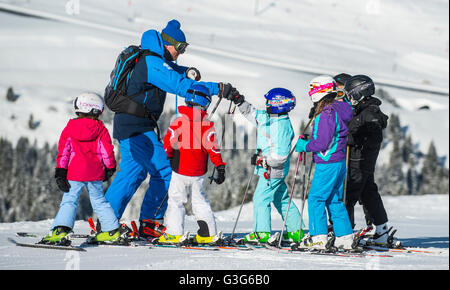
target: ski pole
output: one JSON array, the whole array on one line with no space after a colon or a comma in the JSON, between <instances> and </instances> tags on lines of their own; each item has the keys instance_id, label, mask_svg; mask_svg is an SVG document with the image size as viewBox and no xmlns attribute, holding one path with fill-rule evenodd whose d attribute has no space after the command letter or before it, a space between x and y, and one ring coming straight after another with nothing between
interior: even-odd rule
<instances>
[{"instance_id":1,"label":"ski pole","mask_svg":"<svg viewBox=\"0 0 450 290\"><path fill-rule=\"evenodd\" d=\"M224 143L225 131L225 121L223 125L222 132L221 141L219 145L218 143L218 147L221 148L222 144ZM232 104L231 100L230 103L228 110L228 114L232 114L233 115L236 108L236 104L233 109L234 110L231 110ZM216 170L216 166L215 168L214 166L212 174L209 178L210 179L210 183L211 185L214 179L214 175Z\"/></svg>"},{"instance_id":2,"label":"ski pole","mask_svg":"<svg viewBox=\"0 0 450 290\"><path fill-rule=\"evenodd\" d=\"M253 178L256 165L254 165L250 174L251 175L250 177L244 193L244 196L242 200L238 214L233 228L232 233L229 239L232 240L234 236L235 230L240 216L243 206L244 202L245 202L249 187L251 183Z\"/></svg>"},{"instance_id":3,"label":"ski pole","mask_svg":"<svg viewBox=\"0 0 450 290\"><path fill-rule=\"evenodd\" d=\"M299 235L301 235L302 229L303 218L304 208L306 201L307 197L307 193L309 185L310 179L311 174L313 165L313 157L311 157L310 168L309 166L308 175L308 180L305 180L305 176L303 181L304 185L302 195L302 203L300 215L300 224ZM305 161L306 159L306 151L305 153ZM305 172L306 170L306 165L305 167Z\"/></svg>"},{"instance_id":4,"label":"ski pole","mask_svg":"<svg viewBox=\"0 0 450 290\"><path fill-rule=\"evenodd\" d=\"M299 139L300 137L305 135L306 131L312 122L315 118L316 116L314 115L309 121L303 130L303 131L300 136ZM293 153L295 149L295 145L291 150L289 154L290 157Z\"/></svg>"},{"instance_id":5,"label":"ski pole","mask_svg":"<svg viewBox=\"0 0 450 290\"><path fill-rule=\"evenodd\" d=\"M168 190L162 201L155 212L154 217L153 215L154 220L155 218L162 206L164 202L168 196Z\"/></svg>"},{"instance_id":6,"label":"ski pole","mask_svg":"<svg viewBox=\"0 0 450 290\"><path fill-rule=\"evenodd\" d=\"M346 201L347 189L348 172L349 154L349 145L347 145L346 148L346 173L344 181L343 192L343 201L345 207L347 203Z\"/></svg>"},{"instance_id":7,"label":"ski pole","mask_svg":"<svg viewBox=\"0 0 450 290\"><path fill-rule=\"evenodd\" d=\"M216 103L216 104L211 112L211 114L209 116L210 120L211 119L218 107L222 100L222 97L219 97L219 99Z\"/></svg>"},{"instance_id":8,"label":"ski pole","mask_svg":"<svg viewBox=\"0 0 450 290\"><path fill-rule=\"evenodd\" d=\"M300 216L300 220L299 237L301 237L302 231L303 215L304 207L306 199L306 191L308 186L306 180L306 158L307 156L305 151L304 156L304 168L303 179L302 192L301 203L302 201ZM312 171L309 171L309 175L310 173Z\"/></svg>"},{"instance_id":9,"label":"ski pole","mask_svg":"<svg viewBox=\"0 0 450 290\"><path fill-rule=\"evenodd\" d=\"M293 197L296 181L298 173L299 166L302 160L302 158L303 152L299 152L298 159L297 157L297 162L295 171L294 178L293 182L289 199L286 211L284 218L283 225L281 230L281 234L279 239L278 248L281 248L281 243L283 235L287 217L292 199Z\"/></svg>"},{"instance_id":10,"label":"ski pole","mask_svg":"<svg viewBox=\"0 0 450 290\"><path fill-rule=\"evenodd\" d=\"M250 173L251 175L248 182L246 189L244 193L244 196L242 200L238 214L233 228L232 233L229 239L232 240L234 236L235 231L243 206L244 202L245 202L249 187L252 181L255 169L256 169L257 164L256 163L253 167L251 172ZM262 152L259 148L258 151L258 155L262 154Z\"/></svg>"}]
</instances>

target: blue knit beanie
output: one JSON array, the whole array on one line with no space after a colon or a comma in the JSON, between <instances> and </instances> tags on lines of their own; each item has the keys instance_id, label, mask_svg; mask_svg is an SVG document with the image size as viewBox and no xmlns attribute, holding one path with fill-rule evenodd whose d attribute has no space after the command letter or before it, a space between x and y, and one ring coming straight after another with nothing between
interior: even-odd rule
<instances>
[{"instance_id":1,"label":"blue knit beanie","mask_svg":"<svg viewBox=\"0 0 450 290\"><path fill-rule=\"evenodd\" d=\"M174 19L170 21L169 21L167 25L162 31L164 33L168 35L177 41L182 42L186 42L185 34L183 32L180 28L181 26L180 22ZM170 45L172 45L171 44L164 40L163 41L165 45Z\"/></svg>"}]
</instances>

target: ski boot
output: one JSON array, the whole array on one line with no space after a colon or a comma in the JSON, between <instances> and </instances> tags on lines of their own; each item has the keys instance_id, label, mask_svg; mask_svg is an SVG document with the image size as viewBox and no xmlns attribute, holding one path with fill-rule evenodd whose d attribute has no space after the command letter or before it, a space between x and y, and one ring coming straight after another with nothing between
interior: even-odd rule
<instances>
[{"instance_id":1,"label":"ski boot","mask_svg":"<svg viewBox=\"0 0 450 290\"><path fill-rule=\"evenodd\" d=\"M299 230L295 231L297 232L287 232L283 234L282 243L284 242L287 243L295 243L300 242L304 237L304 233L302 229L301 234Z\"/></svg>"},{"instance_id":2,"label":"ski boot","mask_svg":"<svg viewBox=\"0 0 450 290\"><path fill-rule=\"evenodd\" d=\"M189 237L189 233L185 233L184 235L173 235L166 233L161 234L158 238L154 238L154 239L153 243L157 244L174 245L180 245L187 244Z\"/></svg>"},{"instance_id":3,"label":"ski boot","mask_svg":"<svg viewBox=\"0 0 450 290\"><path fill-rule=\"evenodd\" d=\"M129 240L128 238L131 231L125 224L123 224L118 228L116 229L111 231L101 232L97 233L94 237L90 239L89 243L96 244L104 244L125 245L129 245Z\"/></svg>"},{"instance_id":4,"label":"ski boot","mask_svg":"<svg viewBox=\"0 0 450 290\"><path fill-rule=\"evenodd\" d=\"M376 229L374 234L369 236L368 235L366 239L361 239L361 244L364 246L376 246L388 248L401 248L402 246L400 240L399 242L397 238L393 237L397 230L393 230L393 227L387 228L387 224L383 224L383 225L376 226Z\"/></svg>"},{"instance_id":5,"label":"ski boot","mask_svg":"<svg viewBox=\"0 0 450 290\"><path fill-rule=\"evenodd\" d=\"M293 250L314 251L328 251L332 242L329 242L327 235L317 235L313 236L308 236L306 237L299 243L292 244L291 249Z\"/></svg>"},{"instance_id":6,"label":"ski boot","mask_svg":"<svg viewBox=\"0 0 450 290\"><path fill-rule=\"evenodd\" d=\"M299 234L299 230L295 232L287 232L283 233L283 237L281 240L281 246L284 242L284 244L288 244L297 243L301 241L304 237L304 233L302 229L301 234ZM271 235L267 242L270 246L278 247L280 234L279 232L274 233L276 234Z\"/></svg>"},{"instance_id":7,"label":"ski boot","mask_svg":"<svg viewBox=\"0 0 450 290\"><path fill-rule=\"evenodd\" d=\"M193 243L200 244L205 244L213 246L220 246L224 245L223 233L221 231L216 235L207 237L203 237L198 234L193 238Z\"/></svg>"},{"instance_id":8,"label":"ski boot","mask_svg":"<svg viewBox=\"0 0 450 290\"><path fill-rule=\"evenodd\" d=\"M270 232L254 232L247 234L244 238L245 243L255 243L253 244L260 243L267 243L270 237Z\"/></svg>"},{"instance_id":9,"label":"ski boot","mask_svg":"<svg viewBox=\"0 0 450 290\"><path fill-rule=\"evenodd\" d=\"M40 241L39 244L49 244L65 246L69 246L71 243L70 237L72 233L73 233L71 228L64 226L58 226L54 228L52 232L51 232Z\"/></svg>"},{"instance_id":10,"label":"ski boot","mask_svg":"<svg viewBox=\"0 0 450 290\"><path fill-rule=\"evenodd\" d=\"M144 219L146 220L140 220L139 235L139 237L146 239L158 238L164 234L166 230L166 227L157 221L148 219Z\"/></svg>"},{"instance_id":11,"label":"ski boot","mask_svg":"<svg viewBox=\"0 0 450 290\"><path fill-rule=\"evenodd\" d=\"M355 237L356 238L364 238L370 236L372 236L374 231L374 226L372 225L367 225L367 227L363 228L362 228L356 232Z\"/></svg>"},{"instance_id":12,"label":"ski boot","mask_svg":"<svg viewBox=\"0 0 450 290\"><path fill-rule=\"evenodd\" d=\"M359 240L357 236L352 233L352 234L345 235L340 237L334 237L333 242L333 244L328 246L328 247L333 249L335 251L340 251L356 253L357 252L362 252L363 250L359 245Z\"/></svg>"}]
</instances>

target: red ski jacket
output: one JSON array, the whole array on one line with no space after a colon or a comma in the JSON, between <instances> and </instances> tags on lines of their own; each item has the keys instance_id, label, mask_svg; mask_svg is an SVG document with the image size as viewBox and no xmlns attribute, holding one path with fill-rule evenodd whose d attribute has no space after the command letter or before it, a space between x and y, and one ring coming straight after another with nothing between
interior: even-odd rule
<instances>
[{"instance_id":1,"label":"red ski jacket","mask_svg":"<svg viewBox=\"0 0 450 290\"><path fill-rule=\"evenodd\" d=\"M58 143L57 168L63 168L68 169L67 179L74 181L103 181L105 177L105 167L112 168L116 167L116 162L114 154L114 148L108 131L100 120L95 120L88 118L79 118L70 120L62 132Z\"/></svg>"},{"instance_id":2,"label":"red ski jacket","mask_svg":"<svg viewBox=\"0 0 450 290\"><path fill-rule=\"evenodd\" d=\"M180 105L179 110L180 116L171 124L163 140L164 149L171 162L172 169L179 174L189 176L200 176L206 174L207 168L208 156L216 167L220 165L225 165L221 157L220 151L216 139L216 133L214 127L214 123L206 119L207 115L206 111L204 111L194 108Z\"/></svg>"}]
</instances>

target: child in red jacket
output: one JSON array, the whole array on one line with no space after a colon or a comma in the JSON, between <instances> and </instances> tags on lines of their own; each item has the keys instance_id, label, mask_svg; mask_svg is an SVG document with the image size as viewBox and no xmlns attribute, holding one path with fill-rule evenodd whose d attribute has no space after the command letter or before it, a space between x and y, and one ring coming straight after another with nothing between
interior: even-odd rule
<instances>
[{"instance_id":1,"label":"child in red jacket","mask_svg":"<svg viewBox=\"0 0 450 290\"><path fill-rule=\"evenodd\" d=\"M218 185L225 181L225 164L222 160L216 139L216 133L212 122L207 119L207 109L211 101L210 94L208 88L202 85L193 85L185 98L187 106L179 106L180 115L170 126L163 140L164 148L169 159L173 170L168 195L168 205L164 219L167 228L165 234L159 238L159 243L179 243L184 231L184 222L185 210L184 205L187 201L188 194L192 199L192 209L200 229L194 238L194 242L201 243L212 243L218 240L214 215L204 191L204 185L206 177L208 156L216 167L218 175L213 179Z\"/></svg>"},{"instance_id":2,"label":"child in red jacket","mask_svg":"<svg viewBox=\"0 0 450 290\"><path fill-rule=\"evenodd\" d=\"M51 228L51 233L42 239L41 243L45 243L66 245L70 244L70 235L74 226L78 202L82 190L85 186L89 193L92 206L100 221L103 232L97 234L93 240L95 242L116 242L125 236L125 230L120 225L111 206L104 197L103 186L103 181L109 179L115 172L116 164L114 150L108 130L104 126L102 122L98 119L103 111L103 100L99 95L92 93L83 93L74 100L74 108L78 118L70 120L62 132L58 145L57 165L55 172L56 183L64 193L60 207Z\"/></svg>"}]
</instances>

